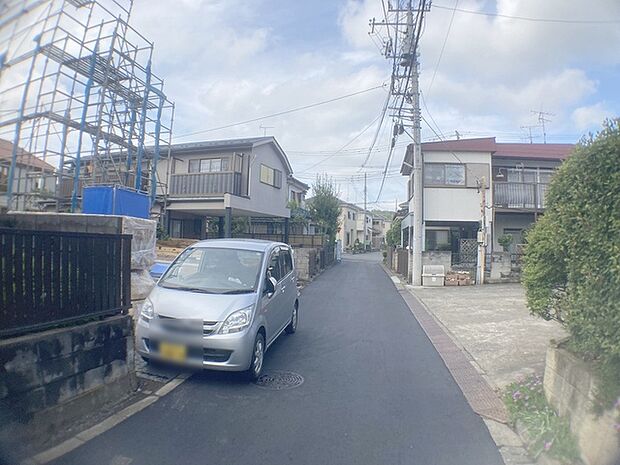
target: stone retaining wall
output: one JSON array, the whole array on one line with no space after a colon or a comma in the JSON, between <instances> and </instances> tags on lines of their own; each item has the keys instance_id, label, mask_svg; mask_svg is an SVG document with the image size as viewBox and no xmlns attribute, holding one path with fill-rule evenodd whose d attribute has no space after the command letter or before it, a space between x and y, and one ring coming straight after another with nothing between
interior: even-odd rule
<instances>
[{"instance_id":1,"label":"stone retaining wall","mask_svg":"<svg viewBox=\"0 0 620 465\"><path fill-rule=\"evenodd\" d=\"M55 329L0 341L0 416L3 420L0 424L0 445L27 446L35 447L42 444L57 430L66 427L76 420L110 402L116 402L134 389L134 349L131 317L127 315L117 315L103 320L70 327Z\"/></svg>"},{"instance_id":2,"label":"stone retaining wall","mask_svg":"<svg viewBox=\"0 0 620 465\"><path fill-rule=\"evenodd\" d=\"M561 417L566 417L569 421L571 430L576 437L582 455L582 459L586 465L620 465L620 435L612 426L617 422L616 413L610 410L598 416L593 413L593 403L596 390L596 380L589 365L566 350L556 345L551 345L547 352L544 379L544 388L547 399Z\"/></svg>"}]
</instances>

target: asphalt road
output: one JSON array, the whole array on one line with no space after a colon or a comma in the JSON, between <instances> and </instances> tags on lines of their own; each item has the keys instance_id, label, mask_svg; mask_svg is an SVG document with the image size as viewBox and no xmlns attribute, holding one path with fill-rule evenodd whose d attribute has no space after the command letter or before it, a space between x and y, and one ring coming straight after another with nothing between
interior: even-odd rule
<instances>
[{"instance_id":1,"label":"asphalt road","mask_svg":"<svg viewBox=\"0 0 620 465\"><path fill-rule=\"evenodd\" d=\"M299 331L293 335L284 335L272 347L266 357L265 370L288 370L300 374L305 380L301 386L290 390L272 391L246 383L233 374L208 372L196 374L171 393L119 425L53 463L60 465L249 465L265 464L446 465L503 465L502 460L481 418L474 414L437 354L380 265L369 257L354 256L333 267L304 289L302 294Z\"/></svg>"}]
</instances>

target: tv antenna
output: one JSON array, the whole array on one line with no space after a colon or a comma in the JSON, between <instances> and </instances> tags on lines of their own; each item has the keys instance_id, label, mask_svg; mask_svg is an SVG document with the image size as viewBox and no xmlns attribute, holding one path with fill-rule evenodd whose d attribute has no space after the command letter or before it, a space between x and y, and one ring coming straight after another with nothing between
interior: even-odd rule
<instances>
[{"instance_id":1,"label":"tv antenna","mask_svg":"<svg viewBox=\"0 0 620 465\"><path fill-rule=\"evenodd\" d=\"M533 142L533 138L532 129L537 128L540 126L538 125L523 125L525 126L520 126L520 129L524 130L528 132L528 136L524 136L529 139L529 143L532 144Z\"/></svg>"},{"instance_id":2,"label":"tv antenna","mask_svg":"<svg viewBox=\"0 0 620 465\"><path fill-rule=\"evenodd\" d=\"M555 116L555 114L547 112L541 111L536 111L532 110L532 114L533 113L538 115L538 120L542 128L543 134L543 143L547 144L546 143L546 124L547 122L551 122L552 120L548 118L545 117L550 116Z\"/></svg>"},{"instance_id":3,"label":"tv antenna","mask_svg":"<svg viewBox=\"0 0 620 465\"><path fill-rule=\"evenodd\" d=\"M267 129L271 129L275 128L271 126L267 126L259 125L259 129L262 129L263 131L263 136L266 136L267 134Z\"/></svg>"}]
</instances>

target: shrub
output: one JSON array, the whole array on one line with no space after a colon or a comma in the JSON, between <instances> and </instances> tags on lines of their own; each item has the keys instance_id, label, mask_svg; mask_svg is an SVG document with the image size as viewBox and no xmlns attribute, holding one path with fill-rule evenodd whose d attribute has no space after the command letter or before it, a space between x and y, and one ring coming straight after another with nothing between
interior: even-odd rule
<instances>
[{"instance_id":1,"label":"shrub","mask_svg":"<svg viewBox=\"0 0 620 465\"><path fill-rule=\"evenodd\" d=\"M508 234L507 235L503 235L498 238L498 242L506 252L514 240L514 239L512 235Z\"/></svg>"},{"instance_id":2,"label":"shrub","mask_svg":"<svg viewBox=\"0 0 620 465\"><path fill-rule=\"evenodd\" d=\"M546 213L528 235L524 268L524 280L529 308L534 313L546 318L556 318L563 322L572 336L573 346L580 352L594 358L605 360L620 356L620 120L606 122L603 130L595 136L582 140L574 152L563 164L553 178L548 192Z\"/></svg>"}]
</instances>

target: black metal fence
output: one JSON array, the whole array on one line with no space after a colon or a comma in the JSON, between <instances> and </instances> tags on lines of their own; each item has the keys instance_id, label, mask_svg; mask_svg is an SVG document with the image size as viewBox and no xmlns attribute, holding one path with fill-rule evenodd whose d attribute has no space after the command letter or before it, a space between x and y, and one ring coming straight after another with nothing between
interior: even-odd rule
<instances>
[{"instance_id":1,"label":"black metal fence","mask_svg":"<svg viewBox=\"0 0 620 465\"><path fill-rule=\"evenodd\" d=\"M335 260L335 250L333 245L329 246L326 246L320 249L319 255L320 259L320 268L325 268L331 265Z\"/></svg>"},{"instance_id":2,"label":"black metal fence","mask_svg":"<svg viewBox=\"0 0 620 465\"><path fill-rule=\"evenodd\" d=\"M102 234L4 229L0 228L0 336L4 336L42 329L59 324L73 322L87 318L121 313L129 308L131 299L130 279L131 257L131 235Z\"/></svg>"}]
</instances>

